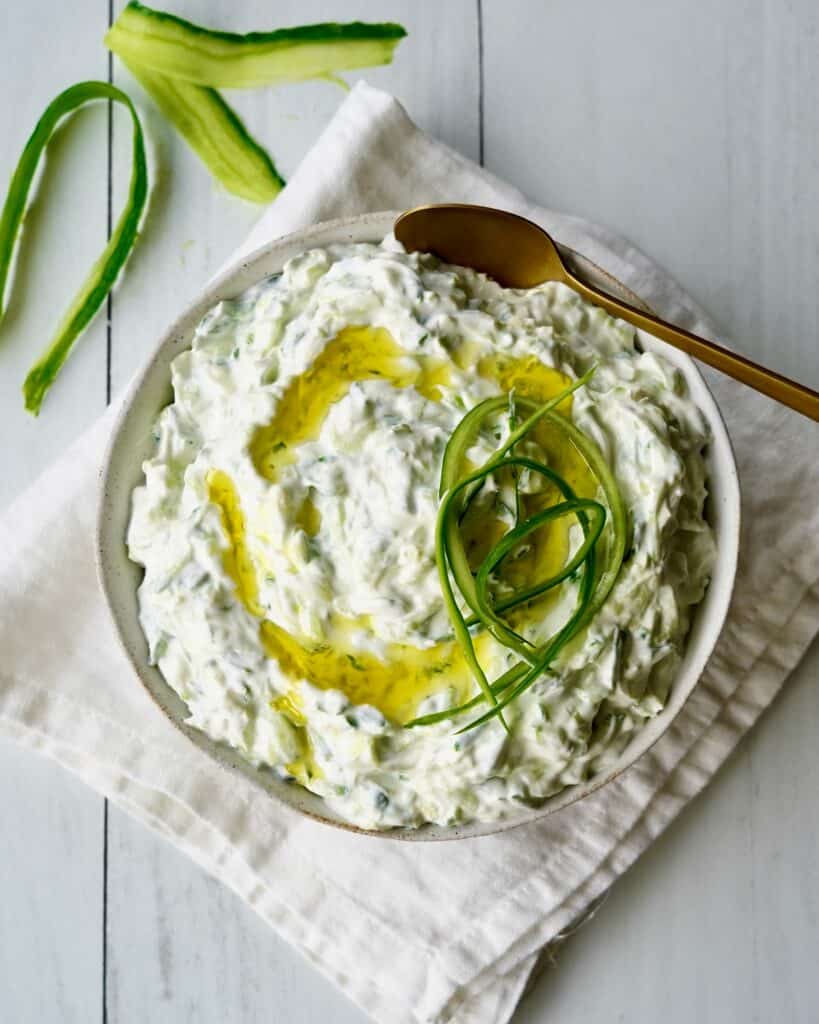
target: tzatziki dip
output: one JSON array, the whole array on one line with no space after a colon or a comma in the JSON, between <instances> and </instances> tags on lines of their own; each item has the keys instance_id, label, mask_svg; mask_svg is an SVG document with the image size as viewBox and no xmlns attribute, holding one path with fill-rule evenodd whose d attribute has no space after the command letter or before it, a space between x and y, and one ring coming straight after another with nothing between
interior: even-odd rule
<instances>
[{"instance_id":1,"label":"tzatziki dip","mask_svg":"<svg viewBox=\"0 0 819 1024\"><path fill-rule=\"evenodd\" d=\"M317 794L350 823L370 829L498 820L594 776L616 760L636 732L665 706L683 650L693 609L703 597L715 561L713 535L704 515L708 426L673 363L639 346L634 330L556 282L525 290L505 289L479 273L405 251L390 237L381 244L343 244L305 252L233 300L221 302L201 320L191 344L172 363L173 400L158 417L143 482L134 492L127 540L130 557L144 568L138 607L152 662L187 707L189 724L239 751L245 759ZM457 479L465 482L441 528L455 438L478 406L488 409L458 456ZM559 403L515 442L526 416L558 397ZM571 439L583 437L607 480ZM605 599L595 606L594 589L608 571ZM509 441L508 461L490 470Z\"/></svg>"}]
</instances>

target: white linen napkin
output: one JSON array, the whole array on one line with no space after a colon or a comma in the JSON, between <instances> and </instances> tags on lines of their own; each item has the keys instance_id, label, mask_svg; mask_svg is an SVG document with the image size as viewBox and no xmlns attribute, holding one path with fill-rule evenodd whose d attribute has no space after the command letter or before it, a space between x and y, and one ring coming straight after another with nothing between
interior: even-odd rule
<instances>
[{"instance_id":1,"label":"white linen napkin","mask_svg":"<svg viewBox=\"0 0 819 1024\"><path fill-rule=\"evenodd\" d=\"M743 489L744 520L740 572L729 620L701 682L665 737L633 769L591 797L533 826L492 837L444 844L405 844L338 833L281 808L247 781L227 775L174 729L147 698L114 640L96 581L92 545L98 469L112 417L110 412L6 512L0 526L0 731L58 760L139 819L160 831L236 892L376 1020L391 1024L450 1021L495 1024L509 1020L540 951L609 887L707 781L775 694L818 630L819 620L819 431L815 425L715 374L708 374L736 448ZM479 202L522 212L617 276L666 317L708 336L714 333L707 319L666 275L627 243L588 223L532 206L521 194L417 130L395 99L360 83L352 92L285 190L259 223L242 251L309 223L347 214L446 200Z\"/></svg>"}]
</instances>

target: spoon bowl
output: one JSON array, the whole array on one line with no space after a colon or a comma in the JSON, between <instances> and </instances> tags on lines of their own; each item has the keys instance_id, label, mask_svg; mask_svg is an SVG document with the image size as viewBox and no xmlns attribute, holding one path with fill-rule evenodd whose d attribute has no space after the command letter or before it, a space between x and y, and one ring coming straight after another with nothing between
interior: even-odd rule
<instances>
[{"instance_id":1,"label":"spoon bowl","mask_svg":"<svg viewBox=\"0 0 819 1024\"><path fill-rule=\"evenodd\" d=\"M505 288L530 288L549 280L562 280L566 273L561 257L551 237L535 223L509 212L485 207L460 204L418 207L403 214L395 222L394 233L408 251L433 252L452 264L470 267L488 275Z\"/></svg>"}]
</instances>

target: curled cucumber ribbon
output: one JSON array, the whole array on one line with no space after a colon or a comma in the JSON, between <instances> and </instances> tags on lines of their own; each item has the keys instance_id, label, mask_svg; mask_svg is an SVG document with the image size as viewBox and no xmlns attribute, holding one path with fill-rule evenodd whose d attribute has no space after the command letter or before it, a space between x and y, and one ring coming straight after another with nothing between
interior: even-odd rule
<instances>
[{"instance_id":1,"label":"curled cucumber ribbon","mask_svg":"<svg viewBox=\"0 0 819 1024\"><path fill-rule=\"evenodd\" d=\"M42 155L60 121L86 103L99 100L109 100L125 106L131 116L133 127L133 160L128 199L104 250L93 266L58 327L52 341L28 373L23 388L26 409L35 415L39 413L43 400L78 338L87 327L113 287L136 242L149 191L147 163L143 133L137 113L129 97L109 82L87 81L69 87L51 102L41 117L25 146L12 178L0 218L0 321L4 314L8 279L33 180Z\"/></svg>"}]
</instances>

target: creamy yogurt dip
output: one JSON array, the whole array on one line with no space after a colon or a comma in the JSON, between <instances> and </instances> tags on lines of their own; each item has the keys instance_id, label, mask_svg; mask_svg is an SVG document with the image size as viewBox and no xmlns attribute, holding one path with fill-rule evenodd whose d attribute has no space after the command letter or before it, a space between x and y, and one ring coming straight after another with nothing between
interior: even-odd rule
<instances>
[{"instance_id":1,"label":"creamy yogurt dip","mask_svg":"<svg viewBox=\"0 0 819 1024\"><path fill-rule=\"evenodd\" d=\"M665 704L684 645L692 609L703 597L714 559L712 532L705 520L707 421L688 396L682 374L662 357L639 350L633 329L556 283L511 291L471 270L449 266L428 255L406 254L394 240L378 244L339 245L307 252L238 297L211 309L171 368L174 400L159 416L143 484L135 490L127 541L131 558L146 570L139 592L140 618L154 664L187 705L190 724L321 797L348 821L369 829L494 820L593 776L616 758L635 732ZM407 728L413 717L454 707L478 691L452 635L435 566L434 541L441 459L447 440L466 412L487 396L510 394L510 411L485 426L468 455L477 467L508 437L515 395L545 402L596 363L596 372L561 410L598 445L616 478L629 518L630 542L616 586L602 609L535 684L505 710L508 734L497 719L458 735L461 720ZM499 592L561 566L583 536L563 521L522 547L496 581ZM478 496L469 553L479 559L516 518L507 480L489 480ZM571 614L579 583L571 579L518 614L516 628L534 642L544 642ZM603 500L582 458L544 433L529 435L520 447L556 469L582 495ZM490 680L510 667L510 652L487 635L479 635L475 647ZM544 484L523 474L518 482L522 502L546 501Z\"/></svg>"}]
</instances>

